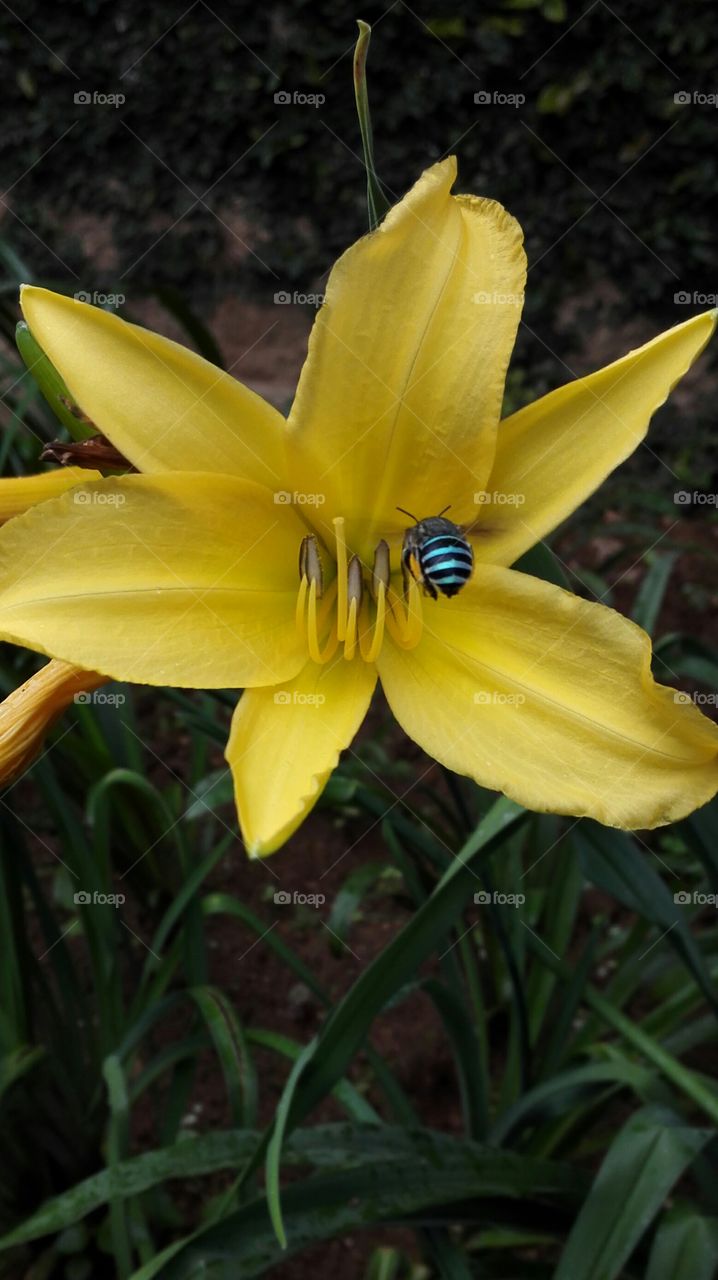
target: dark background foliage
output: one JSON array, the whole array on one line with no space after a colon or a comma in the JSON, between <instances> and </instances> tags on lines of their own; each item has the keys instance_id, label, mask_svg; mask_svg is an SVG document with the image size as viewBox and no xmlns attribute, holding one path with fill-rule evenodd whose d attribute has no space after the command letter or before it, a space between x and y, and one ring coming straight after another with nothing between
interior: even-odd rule
<instances>
[{"instance_id":1,"label":"dark background foliage","mask_svg":"<svg viewBox=\"0 0 718 1280\"><path fill-rule=\"evenodd\" d=\"M137 0L73 0L53 9L37 0L14 15L3 5L0 20L3 61L1 163L8 204L20 218L14 235L40 273L58 274L53 251L81 276L92 270L75 220L81 210L110 219L121 272L206 293L227 286L222 263L223 227L213 214L241 202L267 234L261 257L281 278L307 285L365 225L359 143L350 83L350 53L357 15L376 24L369 71L380 169L391 192L400 195L427 163L454 149L459 156L462 186L503 201L523 222L534 267L533 304L557 306L576 289L608 279L619 285L626 312L649 308L670 318L677 289L711 291L716 281L709 279L714 220L708 194L716 189L715 103L675 103L676 92L713 92L718 12L697 0L667 0L654 6L631 0L612 9L601 0L568 12L561 0L512 0L478 7L467 0L444 6L364 3L360 6L326 0L264 6L170 2L150 6ZM272 287L263 264L250 258L235 286L260 292ZM275 104L276 90L324 94L322 106ZM75 103L79 91L126 95L121 107ZM523 105L474 103L480 91L525 95ZM151 249L152 228L182 220Z\"/></svg>"},{"instance_id":2,"label":"dark background foliage","mask_svg":"<svg viewBox=\"0 0 718 1280\"><path fill-rule=\"evenodd\" d=\"M277 290L319 291L332 260L367 226L360 144L351 85L351 58L357 16L374 24L369 71L378 168L389 192L398 199L428 163L453 150L459 156L460 188L502 200L524 225L531 267L526 310L508 390L511 406L617 355L716 299L712 193L716 187L714 51L718 37L718 11L696 0L567 6L562 0L511 0L478 6L465 0L449 5L302 0L268 5L178 0L149 6L137 0L72 0L53 10L38 0L15 12L0 8L2 131L0 154L6 209L1 228L39 279L62 288L121 292L132 303L150 289L179 289L211 324L215 306L230 293L270 306ZM657 442L671 451L671 469L696 483L715 442L710 381L678 417L659 419ZM323 96L320 104L275 102L276 93ZM75 100L96 93L125 95L121 106ZM688 465L677 445L692 441Z\"/></svg>"}]
</instances>

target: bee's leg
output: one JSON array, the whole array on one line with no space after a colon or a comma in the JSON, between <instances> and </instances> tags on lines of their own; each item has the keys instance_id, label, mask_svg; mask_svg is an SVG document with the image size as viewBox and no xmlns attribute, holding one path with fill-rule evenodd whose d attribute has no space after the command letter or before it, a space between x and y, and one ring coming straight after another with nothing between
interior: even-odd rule
<instances>
[{"instance_id":1,"label":"bee's leg","mask_svg":"<svg viewBox=\"0 0 718 1280\"><path fill-rule=\"evenodd\" d=\"M412 575L408 564L406 556L402 556L401 567L402 565L403 594L403 598L406 599L408 595L409 585L410 579Z\"/></svg>"},{"instance_id":2,"label":"bee's leg","mask_svg":"<svg viewBox=\"0 0 718 1280\"><path fill-rule=\"evenodd\" d=\"M429 595L432 599L436 600L438 597L437 591L433 584L426 579L422 579L422 586L425 594Z\"/></svg>"},{"instance_id":3,"label":"bee's leg","mask_svg":"<svg viewBox=\"0 0 718 1280\"><path fill-rule=\"evenodd\" d=\"M408 597L409 585L411 579L423 585L423 581L416 558L413 554L412 548L405 546L402 552L401 560L403 584L403 596L405 600Z\"/></svg>"}]
</instances>

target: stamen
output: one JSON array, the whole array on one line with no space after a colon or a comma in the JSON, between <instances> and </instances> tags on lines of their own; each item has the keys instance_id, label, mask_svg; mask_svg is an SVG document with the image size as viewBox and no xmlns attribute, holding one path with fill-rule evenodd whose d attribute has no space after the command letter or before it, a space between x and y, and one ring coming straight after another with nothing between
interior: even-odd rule
<instances>
[{"instance_id":1,"label":"stamen","mask_svg":"<svg viewBox=\"0 0 718 1280\"><path fill-rule=\"evenodd\" d=\"M322 564L316 537L312 535L308 535L301 541L299 557L299 570L301 579L306 577L310 583L317 583L317 594L321 598L323 594L323 581Z\"/></svg>"},{"instance_id":2,"label":"stamen","mask_svg":"<svg viewBox=\"0 0 718 1280\"><path fill-rule=\"evenodd\" d=\"M377 546L375 551L372 575L372 594L375 600L378 600L379 588L381 584L387 589L390 582L390 556L388 543L382 539Z\"/></svg>"},{"instance_id":3,"label":"stamen","mask_svg":"<svg viewBox=\"0 0 718 1280\"><path fill-rule=\"evenodd\" d=\"M410 576L405 586L406 594L403 602L393 590L389 589L389 608L386 618L387 627L392 637L400 647L410 649L415 648L421 637L423 627L421 598L418 583Z\"/></svg>"},{"instance_id":4,"label":"stamen","mask_svg":"<svg viewBox=\"0 0 718 1280\"><path fill-rule=\"evenodd\" d=\"M397 646L405 649L415 648L422 634L422 605L419 585L410 575L401 593L391 587L391 572L389 546L383 539L377 546L369 582L369 596L365 595L364 573L359 556L353 555L349 560L344 532L345 522L341 516L334 520L336 542L337 572L324 593L323 574L318 541L310 534L302 540L299 558L300 582L296 605L296 624L300 635L305 636L310 659L320 665L328 662L342 643L344 660L351 661L359 654L363 661L374 663L378 659L387 630Z\"/></svg>"},{"instance_id":5,"label":"stamen","mask_svg":"<svg viewBox=\"0 0 718 1280\"><path fill-rule=\"evenodd\" d=\"M309 586L306 574L303 574L297 598L295 616L298 633L302 636L305 634L305 610L308 587ZM300 553L300 572L301 570L301 551Z\"/></svg>"},{"instance_id":6,"label":"stamen","mask_svg":"<svg viewBox=\"0 0 718 1280\"><path fill-rule=\"evenodd\" d=\"M346 635L347 609L347 551L345 537L345 521L343 517L334 517L333 522L335 529L337 581L337 633L339 640L344 640Z\"/></svg>"},{"instance_id":7,"label":"stamen","mask_svg":"<svg viewBox=\"0 0 718 1280\"><path fill-rule=\"evenodd\" d=\"M348 567L347 589L349 605L344 651L345 659L350 660L354 657L357 641L357 620L363 597L363 580L361 564L357 556L353 556Z\"/></svg>"},{"instance_id":8,"label":"stamen","mask_svg":"<svg viewBox=\"0 0 718 1280\"><path fill-rule=\"evenodd\" d=\"M326 663L333 655L338 644L337 629L333 626L324 648L320 647L319 636L320 630L325 622L334 603L333 583L324 601L319 618L317 612L317 583L315 579L309 586L309 598L307 618L307 639L309 655L312 660L320 665Z\"/></svg>"},{"instance_id":9,"label":"stamen","mask_svg":"<svg viewBox=\"0 0 718 1280\"><path fill-rule=\"evenodd\" d=\"M372 637L367 646L365 642L365 631L360 634L360 650L363 660L369 663L375 662L381 650L383 641L386 612L386 587L383 581L379 581L377 589L376 602L376 615Z\"/></svg>"}]
</instances>

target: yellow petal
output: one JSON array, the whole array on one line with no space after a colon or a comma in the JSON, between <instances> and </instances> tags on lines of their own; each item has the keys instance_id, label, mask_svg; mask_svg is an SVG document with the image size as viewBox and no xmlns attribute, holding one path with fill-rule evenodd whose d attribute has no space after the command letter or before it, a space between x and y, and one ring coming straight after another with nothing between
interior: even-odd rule
<instances>
[{"instance_id":1,"label":"yellow petal","mask_svg":"<svg viewBox=\"0 0 718 1280\"><path fill-rule=\"evenodd\" d=\"M0 784L6 784L19 776L33 761L40 751L46 734L57 717L82 693L88 694L106 682L106 678L94 672L89 672L64 662L51 661L0 703Z\"/></svg>"},{"instance_id":2,"label":"yellow petal","mask_svg":"<svg viewBox=\"0 0 718 1280\"><path fill-rule=\"evenodd\" d=\"M553 391L500 423L494 466L486 490L485 518L487 526L497 531L475 541L477 559L508 565L571 514L638 445L645 435L652 415L699 355L715 329L718 310L698 316L666 332L607 367Z\"/></svg>"},{"instance_id":3,"label":"yellow petal","mask_svg":"<svg viewBox=\"0 0 718 1280\"><path fill-rule=\"evenodd\" d=\"M453 157L431 167L377 229L349 249L335 265L328 281L325 304L316 319L289 424L296 479L294 487L326 499L318 509L319 521L345 515L349 544L370 562L377 526L382 537L407 525L394 509L398 504L424 517L451 503L456 521L475 517L474 492L484 487L493 456L505 374L520 315L526 269L520 228L501 206L487 199L449 195L457 167Z\"/></svg>"},{"instance_id":4,"label":"yellow petal","mask_svg":"<svg viewBox=\"0 0 718 1280\"><path fill-rule=\"evenodd\" d=\"M79 484L100 478L99 472L86 470L82 468L70 467L35 475L18 477L0 478L0 522L3 522L27 510L31 507L63 493Z\"/></svg>"},{"instance_id":5,"label":"yellow petal","mask_svg":"<svg viewBox=\"0 0 718 1280\"><path fill-rule=\"evenodd\" d=\"M642 630L608 608L584 601L554 586L507 569L481 565L474 580L453 600L425 606L423 640L410 654L385 644L378 663L386 698L406 732L441 763L491 789L498 789L532 810L592 817L609 826L647 829L677 820L709 800L718 788L718 729L680 694L654 683L650 671L650 640Z\"/></svg>"},{"instance_id":6,"label":"yellow petal","mask_svg":"<svg viewBox=\"0 0 718 1280\"><path fill-rule=\"evenodd\" d=\"M236 801L244 841L251 857L264 856L277 850L297 828L318 799L343 750L349 745L365 717L376 682L376 667L359 660L348 662L342 656L323 667L311 662L291 681L270 689L251 689L243 694L234 715L226 755L233 774Z\"/></svg>"},{"instance_id":7,"label":"yellow petal","mask_svg":"<svg viewBox=\"0 0 718 1280\"><path fill-rule=\"evenodd\" d=\"M225 687L275 683L296 673L307 656L296 632L297 550L305 528L291 508L275 504L267 490L231 477L190 473L161 476L138 476L101 480L34 508L0 528L0 637L118 679L190 687Z\"/></svg>"},{"instance_id":8,"label":"yellow petal","mask_svg":"<svg viewBox=\"0 0 718 1280\"><path fill-rule=\"evenodd\" d=\"M138 470L145 472L189 471L217 471L283 489L283 452L284 418L262 398L185 347L92 306L40 288L24 286L21 293L22 310L32 332L84 412Z\"/></svg>"}]
</instances>

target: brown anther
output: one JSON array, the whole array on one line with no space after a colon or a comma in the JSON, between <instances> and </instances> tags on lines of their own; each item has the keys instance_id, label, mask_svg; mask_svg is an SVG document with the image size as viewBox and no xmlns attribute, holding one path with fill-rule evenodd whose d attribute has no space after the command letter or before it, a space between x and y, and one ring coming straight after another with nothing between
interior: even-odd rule
<instances>
[{"instance_id":1,"label":"brown anther","mask_svg":"<svg viewBox=\"0 0 718 1280\"><path fill-rule=\"evenodd\" d=\"M390 553L388 543L382 539L378 544L375 551L371 581L372 596L376 601L379 585L382 582L387 589L390 583Z\"/></svg>"},{"instance_id":2,"label":"brown anther","mask_svg":"<svg viewBox=\"0 0 718 1280\"><path fill-rule=\"evenodd\" d=\"M354 599L357 601L357 608L361 605L363 594L363 576L361 563L358 557L354 555L349 562L348 568L347 585L347 596L349 607Z\"/></svg>"},{"instance_id":3,"label":"brown anther","mask_svg":"<svg viewBox=\"0 0 718 1280\"><path fill-rule=\"evenodd\" d=\"M40 461L53 462L61 466L76 466L82 468L98 470L108 469L126 472L136 472L136 468L119 452L103 434L99 433L85 440L78 442L55 440L45 445L40 455Z\"/></svg>"},{"instance_id":4,"label":"brown anther","mask_svg":"<svg viewBox=\"0 0 718 1280\"><path fill-rule=\"evenodd\" d=\"M314 535L308 535L303 538L300 546L299 561L299 572L300 580L306 578L309 584L316 581L317 587L316 596L321 598L323 591L323 574L317 539Z\"/></svg>"}]
</instances>

